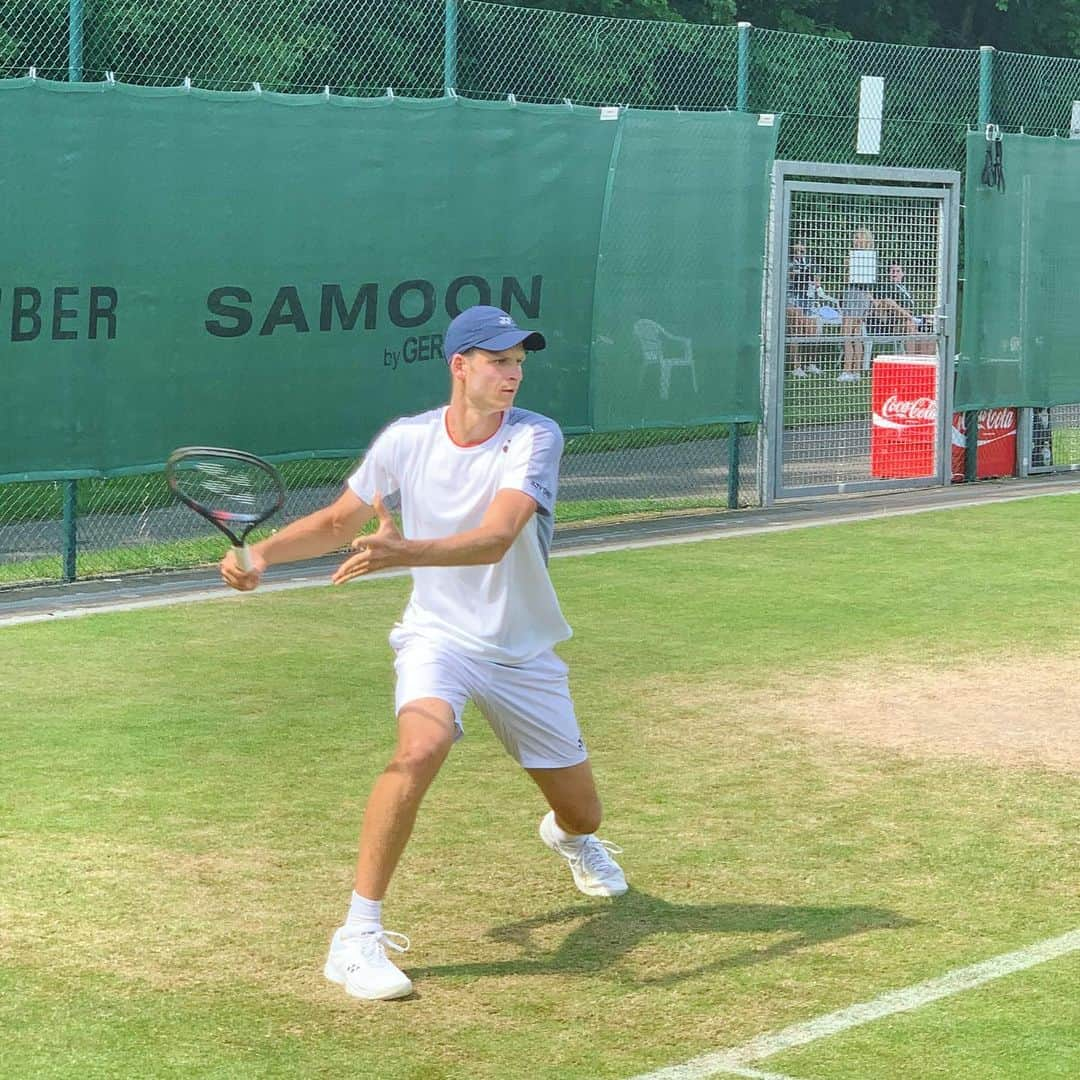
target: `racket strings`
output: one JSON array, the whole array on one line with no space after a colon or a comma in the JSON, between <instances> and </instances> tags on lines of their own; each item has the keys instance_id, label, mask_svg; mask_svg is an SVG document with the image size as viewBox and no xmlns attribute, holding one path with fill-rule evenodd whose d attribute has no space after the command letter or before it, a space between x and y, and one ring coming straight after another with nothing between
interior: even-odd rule
<instances>
[{"instance_id":1,"label":"racket strings","mask_svg":"<svg viewBox=\"0 0 1080 1080\"><path fill-rule=\"evenodd\" d=\"M273 477L257 467L246 467L242 464L208 460L188 460L177 473L178 487L182 494L224 520L256 520L279 505L280 491Z\"/></svg>"}]
</instances>

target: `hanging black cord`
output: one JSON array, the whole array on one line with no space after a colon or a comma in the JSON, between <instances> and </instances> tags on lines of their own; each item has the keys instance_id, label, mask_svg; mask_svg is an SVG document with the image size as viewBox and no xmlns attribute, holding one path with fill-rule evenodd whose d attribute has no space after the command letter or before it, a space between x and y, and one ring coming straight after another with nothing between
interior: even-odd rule
<instances>
[{"instance_id":1,"label":"hanging black cord","mask_svg":"<svg viewBox=\"0 0 1080 1080\"><path fill-rule=\"evenodd\" d=\"M1005 192L1005 179L1003 167L1002 139L999 137L988 139L981 180L983 185L987 187L996 188L1001 192Z\"/></svg>"}]
</instances>

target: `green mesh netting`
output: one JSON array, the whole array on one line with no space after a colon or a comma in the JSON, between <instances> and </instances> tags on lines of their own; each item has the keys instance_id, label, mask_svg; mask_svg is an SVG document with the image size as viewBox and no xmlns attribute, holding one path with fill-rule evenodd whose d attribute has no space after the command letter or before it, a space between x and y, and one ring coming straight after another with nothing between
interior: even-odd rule
<instances>
[{"instance_id":1,"label":"green mesh netting","mask_svg":"<svg viewBox=\"0 0 1080 1080\"><path fill-rule=\"evenodd\" d=\"M1080 141L1005 134L1001 140L1004 189L983 181L988 142L982 133L972 132L968 139L966 210L966 268L956 402L959 409L1023 406L1050 406L1080 401L1080 321L1076 313L1080 294L1080 246L1076 230L1080 217Z\"/></svg>"}]
</instances>

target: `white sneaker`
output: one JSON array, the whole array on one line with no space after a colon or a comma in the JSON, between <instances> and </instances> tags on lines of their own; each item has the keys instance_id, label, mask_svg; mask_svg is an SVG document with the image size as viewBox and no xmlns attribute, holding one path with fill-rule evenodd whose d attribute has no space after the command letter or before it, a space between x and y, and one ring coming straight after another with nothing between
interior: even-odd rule
<instances>
[{"instance_id":1,"label":"white sneaker","mask_svg":"<svg viewBox=\"0 0 1080 1080\"><path fill-rule=\"evenodd\" d=\"M814 363L806 364L804 369L806 373L812 376L819 376L823 374L822 369Z\"/></svg>"},{"instance_id":2,"label":"white sneaker","mask_svg":"<svg viewBox=\"0 0 1080 1080\"><path fill-rule=\"evenodd\" d=\"M796 378L802 379L807 377L807 371L803 367L799 366L792 369L792 375Z\"/></svg>"},{"instance_id":3,"label":"white sneaker","mask_svg":"<svg viewBox=\"0 0 1080 1080\"><path fill-rule=\"evenodd\" d=\"M622 849L612 843L598 839L595 835L587 835L581 843L573 845L562 844L552 835L555 824L554 812L550 810L540 823L539 831L541 838L547 846L568 861L576 885L582 893L592 896L618 896L626 892L628 887L623 871L611 856L621 853Z\"/></svg>"},{"instance_id":4,"label":"white sneaker","mask_svg":"<svg viewBox=\"0 0 1080 1080\"><path fill-rule=\"evenodd\" d=\"M338 929L333 936L324 969L325 978L343 986L350 996L370 1000L399 998L412 992L412 981L387 957L386 948L403 953L409 949L409 940L405 935L381 930L359 932L346 925ZM403 945L392 939L399 939Z\"/></svg>"}]
</instances>

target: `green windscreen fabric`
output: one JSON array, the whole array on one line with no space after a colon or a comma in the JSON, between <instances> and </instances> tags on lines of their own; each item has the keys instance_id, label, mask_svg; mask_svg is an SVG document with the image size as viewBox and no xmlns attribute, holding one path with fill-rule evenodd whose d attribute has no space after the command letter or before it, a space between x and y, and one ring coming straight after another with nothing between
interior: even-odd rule
<instances>
[{"instance_id":1,"label":"green windscreen fabric","mask_svg":"<svg viewBox=\"0 0 1080 1080\"><path fill-rule=\"evenodd\" d=\"M987 142L982 132L968 134L963 314L956 394L957 409L1017 406L1045 407L1080 401L1080 321L1076 314L1080 293L1080 141L1004 134L1002 145L1004 192L982 180Z\"/></svg>"},{"instance_id":2,"label":"green windscreen fabric","mask_svg":"<svg viewBox=\"0 0 1080 1080\"><path fill-rule=\"evenodd\" d=\"M732 129L721 116L690 121L673 114L615 120L599 109L464 100L354 99L15 80L0 83L0 139L13 166L0 172L0 234L5 270L0 282L0 480L98 474L154 467L177 445L228 445L271 456L362 449L389 420L445 401L448 382L440 341L451 316L474 303L493 303L546 334L549 348L529 358L519 404L550 414L571 432L623 421L603 383L624 370L593 371L596 333L631 342L634 319L645 312L636 299L608 300L606 289L627 289L645 242L671 243L664 231L743 212L726 201L731 161L708 183L704 171L688 190L619 184L619 161L643 176L648 155L688 162L695 151L684 145L695 131L722 144ZM742 280L729 268L671 287L667 254L649 270L662 303L649 316L699 338L698 395L709 394L707 413L726 416L748 411L735 389L757 381L757 355L743 349L747 371L721 385L709 379L705 324L725 342L736 332L757 343ZM623 260L627 281L596 273L606 204L606 239L614 268ZM627 248L613 232L621 218L650 224ZM732 231L722 253L740 264L760 257L762 222L747 252L731 252ZM650 205L657 198L709 201L696 212ZM668 393L688 394L675 371ZM686 251L700 251L700 237L685 236ZM624 158L615 146L623 124Z\"/></svg>"},{"instance_id":3,"label":"green windscreen fabric","mask_svg":"<svg viewBox=\"0 0 1080 1080\"><path fill-rule=\"evenodd\" d=\"M777 136L775 118L744 114L660 113L629 110L623 113L605 212L597 275L592 382L593 423L598 430L760 419L759 364L763 259L770 176Z\"/></svg>"}]
</instances>

